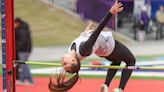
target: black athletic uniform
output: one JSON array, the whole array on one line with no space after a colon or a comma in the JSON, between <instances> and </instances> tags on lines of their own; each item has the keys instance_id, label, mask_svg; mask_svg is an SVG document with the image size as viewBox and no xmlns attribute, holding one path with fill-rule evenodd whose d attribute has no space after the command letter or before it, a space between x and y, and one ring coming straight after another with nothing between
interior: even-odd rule
<instances>
[{"instance_id":1,"label":"black athletic uniform","mask_svg":"<svg viewBox=\"0 0 164 92\"><path fill-rule=\"evenodd\" d=\"M77 56L78 59L81 60L87 57L93 53L94 53L99 56L107 59L108 60L112 61L112 64L110 65L120 65L123 60L126 64L126 66L134 66L136 61L135 58L128 48L124 46L124 45L117 41L113 39L112 33L110 32L101 32L108 22L112 15L109 11L107 14L102 20L96 30L92 31L88 31L84 32L77 38L73 41L71 45L69 50L75 49ZM130 76L131 76L132 70L123 70L122 73L122 75L120 83L119 88L124 89L127 82ZM110 83L117 71L117 69L108 69L107 75L106 77L105 84L107 84L109 86Z\"/></svg>"}]
</instances>

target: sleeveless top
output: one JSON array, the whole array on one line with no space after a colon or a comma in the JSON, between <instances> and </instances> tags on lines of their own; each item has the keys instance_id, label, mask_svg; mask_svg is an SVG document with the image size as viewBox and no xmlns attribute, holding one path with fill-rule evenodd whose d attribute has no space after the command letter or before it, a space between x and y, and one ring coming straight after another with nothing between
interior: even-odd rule
<instances>
[{"instance_id":1,"label":"sleeveless top","mask_svg":"<svg viewBox=\"0 0 164 92\"><path fill-rule=\"evenodd\" d=\"M115 41L113 37L112 32L109 31L105 32L107 31L102 31L96 41L93 47L92 48L92 53L94 53L98 56L102 57L109 56L112 52L114 49L115 45ZM90 36L93 32L93 30L89 30L91 31L86 31L80 34L80 36L75 39L71 44L68 51L71 51L71 48L74 43L76 46L76 51L77 57L80 61L81 60L87 57L88 56L82 56L79 52L79 48L82 43L88 40Z\"/></svg>"}]
</instances>

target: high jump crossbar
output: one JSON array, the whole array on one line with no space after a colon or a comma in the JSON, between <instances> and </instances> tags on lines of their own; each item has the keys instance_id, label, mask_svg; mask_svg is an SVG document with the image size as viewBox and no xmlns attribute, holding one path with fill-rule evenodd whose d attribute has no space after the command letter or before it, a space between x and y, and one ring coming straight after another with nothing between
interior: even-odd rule
<instances>
[{"instance_id":1,"label":"high jump crossbar","mask_svg":"<svg viewBox=\"0 0 164 92\"><path fill-rule=\"evenodd\" d=\"M81 65L81 67L86 68L100 68L115 69L122 69L137 70L164 70L164 67L152 67L148 66L150 67L146 66L112 66L98 65ZM55 63L45 62L36 62L32 61L22 62L15 61L16 64L22 64L37 65L52 66L56 67L60 67L63 66L59 63Z\"/></svg>"}]
</instances>

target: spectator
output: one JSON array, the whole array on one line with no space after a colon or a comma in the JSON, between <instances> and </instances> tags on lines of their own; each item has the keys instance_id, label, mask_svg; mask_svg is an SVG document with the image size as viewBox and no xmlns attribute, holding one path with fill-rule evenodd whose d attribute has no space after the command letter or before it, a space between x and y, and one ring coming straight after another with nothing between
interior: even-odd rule
<instances>
[{"instance_id":1,"label":"spectator","mask_svg":"<svg viewBox=\"0 0 164 92\"><path fill-rule=\"evenodd\" d=\"M158 23L158 27L157 25L158 29L158 33L160 37L161 40L163 35L162 32L164 24L164 7L161 5L159 9L158 11L157 9L156 15L156 19Z\"/></svg>"},{"instance_id":2,"label":"spectator","mask_svg":"<svg viewBox=\"0 0 164 92\"><path fill-rule=\"evenodd\" d=\"M135 16L133 28L134 28L134 38L135 40L144 41L145 39L145 32L148 33L149 21L149 17L147 13L147 7L145 6L143 6L141 11L137 13L136 14ZM140 8L140 6L137 7Z\"/></svg>"},{"instance_id":3,"label":"spectator","mask_svg":"<svg viewBox=\"0 0 164 92\"><path fill-rule=\"evenodd\" d=\"M151 18L151 12L152 8L151 4L151 0L146 0L145 5L147 9L146 10L149 18Z\"/></svg>"},{"instance_id":4,"label":"spectator","mask_svg":"<svg viewBox=\"0 0 164 92\"><path fill-rule=\"evenodd\" d=\"M29 26L27 23L20 18L16 18L14 22L15 31L16 43L16 49L17 59L21 62L26 62L28 59L30 55L32 48L31 36ZM30 72L29 67L27 64L18 64L17 71L18 69L17 74L17 83L20 84L33 84L32 76Z\"/></svg>"},{"instance_id":5,"label":"spectator","mask_svg":"<svg viewBox=\"0 0 164 92\"><path fill-rule=\"evenodd\" d=\"M140 22L142 27L143 25L143 29L141 30L144 30L147 34L148 32L149 20L148 11L147 13L147 8L148 7L144 6L143 5L140 17Z\"/></svg>"}]
</instances>

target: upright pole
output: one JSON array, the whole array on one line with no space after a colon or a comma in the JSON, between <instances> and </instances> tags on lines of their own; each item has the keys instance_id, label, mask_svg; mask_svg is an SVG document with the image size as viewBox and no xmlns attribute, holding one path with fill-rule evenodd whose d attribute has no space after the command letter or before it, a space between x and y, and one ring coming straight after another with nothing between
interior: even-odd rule
<instances>
[{"instance_id":1,"label":"upright pole","mask_svg":"<svg viewBox=\"0 0 164 92\"><path fill-rule=\"evenodd\" d=\"M118 14L115 14L115 31L118 31ZM118 2L118 0L115 0L115 2Z\"/></svg>"},{"instance_id":2,"label":"upright pole","mask_svg":"<svg viewBox=\"0 0 164 92\"><path fill-rule=\"evenodd\" d=\"M2 26L2 66L3 74L2 72L3 78L3 86L2 84L3 91L1 92L15 92L15 79L14 74L13 61L15 58L15 54L14 54L15 49L14 40L15 39L14 36L14 27L13 22L14 18L13 7L13 0L1 0L1 12L2 16L1 14Z\"/></svg>"}]
</instances>

